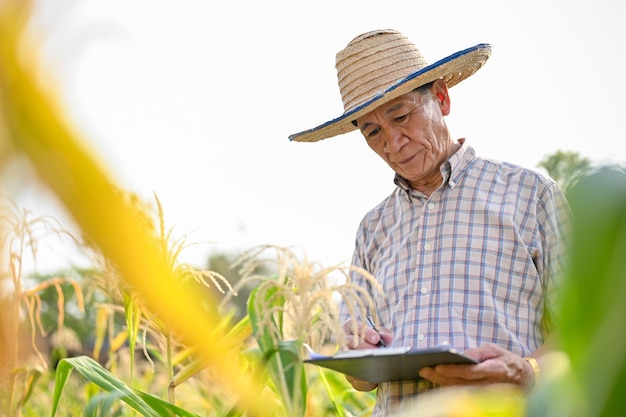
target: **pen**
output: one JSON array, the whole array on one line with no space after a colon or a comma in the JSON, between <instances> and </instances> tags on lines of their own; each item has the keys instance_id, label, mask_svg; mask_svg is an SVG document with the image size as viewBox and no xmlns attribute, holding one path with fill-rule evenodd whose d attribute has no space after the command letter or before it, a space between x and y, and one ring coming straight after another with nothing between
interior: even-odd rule
<instances>
[{"instance_id":1,"label":"pen","mask_svg":"<svg viewBox=\"0 0 626 417\"><path fill-rule=\"evenodd\" d=\"M367 317L366 315L366 319L370 327L379 334L380 338L378 343L377 346L380 347L386 347L386 345L379 330L377 328L374 322L372 317L368 315Z\"/></svg>"}]
</instances>

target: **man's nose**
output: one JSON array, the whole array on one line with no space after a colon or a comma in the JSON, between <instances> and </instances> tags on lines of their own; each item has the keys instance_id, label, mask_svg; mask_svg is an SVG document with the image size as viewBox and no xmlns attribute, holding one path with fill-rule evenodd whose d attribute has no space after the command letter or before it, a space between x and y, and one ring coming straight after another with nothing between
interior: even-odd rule
<instances>
[{"instance_id":1,"label":"man's nose","mask_svg":"<svg viewBox=\"0 0 626 417\"><path fill-rule=\"evenodd\" d=\"M400 129L390 127L385 130L385 142L384 151L387 153L395 153L400 150L404 143L404 135Z\"/></svg>"}]
</instances>

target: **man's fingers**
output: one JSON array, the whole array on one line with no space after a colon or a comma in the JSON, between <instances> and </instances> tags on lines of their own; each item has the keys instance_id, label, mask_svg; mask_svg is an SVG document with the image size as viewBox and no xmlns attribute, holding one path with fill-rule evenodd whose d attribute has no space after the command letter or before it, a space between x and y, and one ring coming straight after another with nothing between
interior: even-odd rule
<instances>
[{"instance_id":1,"label":"man's fingers","mask_svg":"<svg viewBox=\"0 0 626 417\"><path fill-rule=\"evenodd\" d=\"M348 335L360 335L364 324L360 321L352 319L347 319L343 326L344 331Z\"/></svg>"},{"instance_id":2,"label":"man's fingers","mask_svg":"<svg viewBox=\"0 0 626 417\"><path fill-rule=\"evenodd\" d=\"M349 349L368 349L377 347L380 340L382 339L387 346L392 345L393 337L389 329L381 328L378 332L366 324L358 320L349 319L344 323L343 328L345 332Z\"/></svg>"}]
</instances>

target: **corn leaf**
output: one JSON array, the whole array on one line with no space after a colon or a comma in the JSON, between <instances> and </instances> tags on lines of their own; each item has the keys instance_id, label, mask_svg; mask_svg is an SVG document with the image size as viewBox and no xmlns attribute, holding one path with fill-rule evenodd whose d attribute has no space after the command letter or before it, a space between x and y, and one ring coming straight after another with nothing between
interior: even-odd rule
<instances>
[{"instance_id":1,"label":"corn leaf","mask_svg":"<svg viewBox=\"0 0 626 417\"><path fill-rule=\"evenodd\" d=\"M306 408L306 400L307 386L305 370L300 355L301 342L294 340L281 340L282 334L282 313L281 308L285 300L274 287L259 286L251 292L248 305L248 314L253 333L262 352L263 358L275 387L282 399L290 416L303 416ZM277 318L269 312L275 311Z\"/></svg>"},{"instance_id":2,"label":"corn leaf","mask_svg":"<svg viewBox=\"0 0 626 417\"><path fill-rule=\"evenodd\" d=\"M320 367L318 370L320 378L329 396L331 403L332 404L336 414L339 417L345 417L344 407L340 403L329 381L326 377L323 369Z\"/></svg>"},{"instance_id":3,"label":"corn leaf","mask_svg":"<svg viewBox=\"0 0 626 417\"><path fill-rule=\"evenodd\" d=\"M121 394L117 392L115 393L99 393L91 397L87 407L85 410L85 417L109 417L115 402L120 400ZM120 414L119 413L113 414L115 415Z\"/></svg>"},{"instance_id":4,"label":"corn leaf","mask_svg":"<svg viewBox=\"0 0 626 417\"><path fill-rule=\"evenodd\" d=\"M58 365L57 370L55 389L51 417L55 416L62 391L64 385L72 371L75 370L88 380L126 403L132 408L146 417L156 417L174 415L186 417L196 417L198 416L163 400L138 390L133 389L120 380L113 374L92 359L86 356L71 358L61 360Z\"/></svg>"},{"instance_id":5,"label":"corn leaf","mask_svg":"<svg viewBox=\"0 0 626 417\"><path fill-rule=\"evenodd\" d=\"M128 335L131 373L131 384L134 378L135 352L136 343L139 331L141 316L141 311L137 304L133 299L132 296L124 292L124 304L125 318L128 331Z\"/></svg>"}]
</instances>

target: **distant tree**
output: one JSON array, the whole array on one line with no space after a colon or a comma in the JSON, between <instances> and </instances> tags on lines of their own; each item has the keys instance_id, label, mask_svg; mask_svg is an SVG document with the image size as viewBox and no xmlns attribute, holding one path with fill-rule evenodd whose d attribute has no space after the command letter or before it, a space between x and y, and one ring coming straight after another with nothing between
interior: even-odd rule
<instances>
[{"instance_id":1,"label":"distant tree","mask_svg":"<svg viewBox=\"0 0 626 417\"><path fill-rule=\"evenodd\" d=\"M539 162L538 167L545 169L548 173L560 186L566 192L583 176L589 173L592 168L591 162L588 158L582 157L577 152L557 150L554 154L546 156Z\"/></svg>"}]
</instances>

